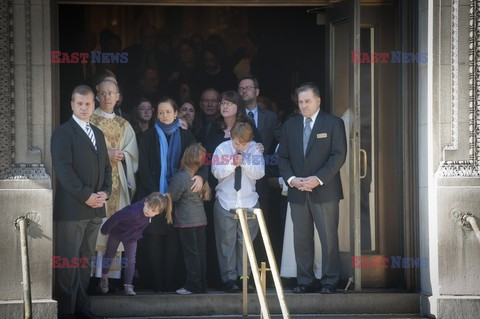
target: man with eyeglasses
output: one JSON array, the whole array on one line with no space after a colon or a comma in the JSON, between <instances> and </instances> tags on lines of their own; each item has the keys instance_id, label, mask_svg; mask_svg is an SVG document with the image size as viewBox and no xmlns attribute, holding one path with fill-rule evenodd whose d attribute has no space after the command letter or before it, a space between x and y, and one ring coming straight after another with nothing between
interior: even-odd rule
<instances>
[{"instance_id":1,"label":"man with eyeglasses","mask_svg":"<svg viewBox=\"0 0 480 319\"><path fill-rule=\"evenodd\" d=\"M257 98L260 92L258 81L255 77L248 76L241 79L238 84L238 92L242 97L246 104L246 112L257 128L260 133L265 150L264 154L269 154L273 151L281 136L281 123L277 115L273 112L269 110L259 108L257 104Z\"/></svg>"},{"instance_id":2,"label":"man with eyeglasses","mask_svg":"<svg viewBox=\"0 0 480 319\"><path fill-rule=\"evenodd\" d=\"M119 97L119 90L116 82L107 79L98 84L97 89L97 97L100 102L100 106L93 113L90 122L100 129L104 134L111 166L112 166L112 188L110 198L106 206L106 217L109 218L117 211L130 204L136 189L135 174L138 168L138 159L139 153L135 133L129 122L114 113L114 108L118 101ZM106 248L107 236L99 234L96 244L97 258L97 265L102 265L102 258ZM109 272L109 278L120 278L121 272L119 270ZM121 245L117 253L116 258L120 264L121 251L123 251L123 245ZM102 277L101 267L96 267L95 272L96 277ZM100 291L104 292L108 288L104 287L100 287Z\"/></svg>"},{"instance_id":3,"label":"man with eyeglasses","mask_svg":"<svg viewBox=\"0 0 480 319\"><path fill-rule=\"evenodd\" d=\"M106 80L108 80L114 82L119 86L115 73L107 69L104 69L104 70L96 75L95 88L95 89L98 93L99 88L99 84ZM114 107L114 113L119 116L124 117L123 113L121 109L121 105L123 100L122 92L121 94L120 89L119 87L119 98L115 106ZM98 96L99 95L95 96L95 109L97 109L100 105L100 101Z\"/></svg>"},{"instance_id":4,"label":"man with eyeglasses","mask_svg":"<svg viewBox=\"0 0 480 319\"><path fill-rule=\"evenodd\" d=\"M264 147L265 165L271 165L269 160L274 153L281 136L281 123L276 113L266 109L259 108L257 102L257 98L260 92L258 80L251 76L247 76L240 79L238 86L238 91L246 105L246 112L248 117L257 128L260 133ZM277 218L279 216L270 216L270 204L272 196L270 188L267 181L267 177L258 180L256 186L259 197L260 206L263 210L269 231L272 235L276 232L283 232L283 229L273 229L272 225L279 224L270 219ZM259 260L266 260L266 254L262 245L256 242L256 250L259 256ZM275 253L276 256L280 256L279 247Z\"/></svg>"}]
</instances>

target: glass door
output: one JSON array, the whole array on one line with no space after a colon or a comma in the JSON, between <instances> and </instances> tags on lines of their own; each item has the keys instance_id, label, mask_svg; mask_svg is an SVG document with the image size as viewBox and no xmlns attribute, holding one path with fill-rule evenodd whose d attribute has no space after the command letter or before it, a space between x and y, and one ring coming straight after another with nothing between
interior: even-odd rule
<instances>
[{"instance_id":1,"label":"glass door","mask_svg":"<svg viewBox=\"0 0 480 319\"><path fill-rule=\"evenodd\" d=\"M345 0L329 8L326 13L327 19L326 38L328 39L327 46L328 53L327 58L328 71L327 84L328 90L327 102L330 113L344 120L347 138L348 152L346 161L341 170L341 176L344 195L344 199L340 203L339 240L342 262L342 277L353 277L356 292L361 290L361 268L351 268L351 260L356 256L361 256L361 209L360 200L361 196L360 165L360 65L356 63L350 63L352 51L360 51L360 0Z\"/></svg>"}]
</instances>

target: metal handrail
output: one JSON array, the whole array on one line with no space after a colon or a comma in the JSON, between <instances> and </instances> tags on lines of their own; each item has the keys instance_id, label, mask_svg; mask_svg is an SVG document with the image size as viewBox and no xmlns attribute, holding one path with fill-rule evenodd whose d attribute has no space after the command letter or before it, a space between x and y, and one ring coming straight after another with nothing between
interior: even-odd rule
<instances>
[{"instance_id":1,"label":"metal handrail","mask_svg":"<svg viewBox=\"0 0 480 319\"><path fill-rule=\"evenodd\" d=\"M283 289L269 236L262 210L258 208L248 209L239 208L235 210L240 222L243 236L244 257L243 262L244 276L243 280L244 302L244 316L247 315L246 273L247 263L249 260L251 267L252 273L254 280L256 289L260 304L262 318L266 318L270 319L270 314L266 298L266 293L262 287L257 260L254 250L251 235L248 226L246 213L250 212L254 214L259 224L260 231L267 255L267 257L271 270L278 298L282 313L284 319L290 319L290 314L286 304ZM245 250L248 256L248 261L245 259Z\"/></svg>"},{"instance_id":2,"label":"metal handrail","mask_svg":"<svg viewBox=\"0 0 480 319\"><path fill-rule=\"evenodd\" d=\"M23 282L23 292L24 314L24 319L32 319L32 308L31 287L29 265L28 245L27 234L28 222L28 218L24 216L21 216L16 219L14 224L16 229L20 231L21 249L22 274Z\"/></svg>"}]
</instances>

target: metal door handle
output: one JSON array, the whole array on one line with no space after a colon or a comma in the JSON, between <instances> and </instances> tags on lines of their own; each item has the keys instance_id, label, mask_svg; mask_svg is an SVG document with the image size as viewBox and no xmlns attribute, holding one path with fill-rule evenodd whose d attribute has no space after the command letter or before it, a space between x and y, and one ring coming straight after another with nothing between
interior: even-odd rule
<instances>
[{"instance_id":1,"label":"metal door handle","mask_svg":"<svg viewBox=\"0 0 480 319\"><path fill-rule=\"evenodd\" d=\"M362 179L366 177L367 173L367 154L365 150L364 149L360 149L360 154L362 155L363 161L361 161L363 165L363 169L364 173L363 176L361 173L360 178L361 179Z\"/></svg>"}]
</instances>

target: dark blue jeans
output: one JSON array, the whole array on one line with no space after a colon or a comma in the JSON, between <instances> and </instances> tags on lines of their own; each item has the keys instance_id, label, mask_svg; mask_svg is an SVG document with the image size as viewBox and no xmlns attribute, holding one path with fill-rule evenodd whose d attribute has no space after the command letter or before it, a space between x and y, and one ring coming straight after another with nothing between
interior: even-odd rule
<instances>
[{"instance_id":1,"label":"dark blue jeans","mask_svg":"<svg viewBox=\"0 0 480 319\"><path fill-rule=\"evenodd\" d=\"M184 288L192 292L197 293L206 292L206 237L205 226L199 226L201 227L178 228L178 231L183 251L185 264L187 273Z\"/></svg>"}]
</instances>

